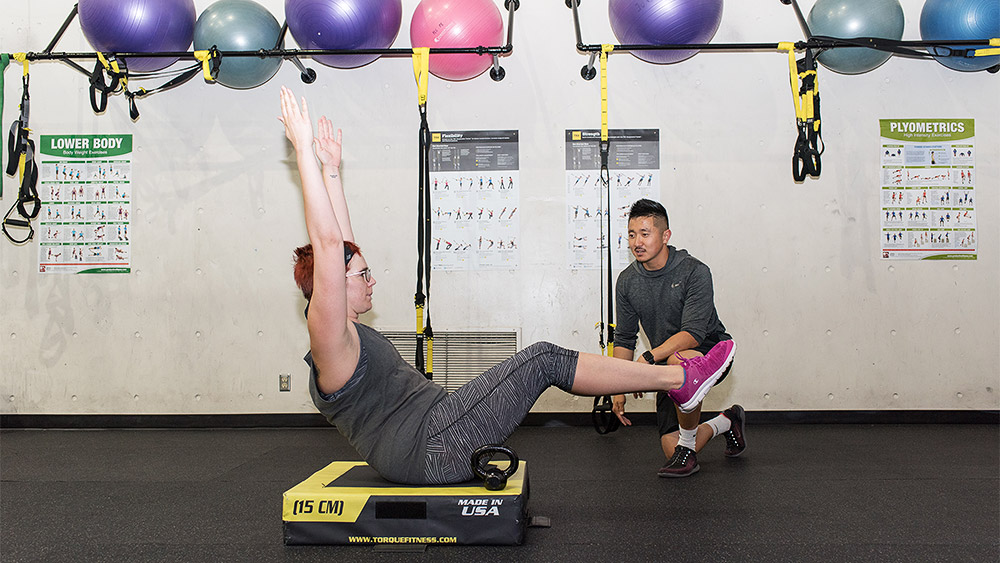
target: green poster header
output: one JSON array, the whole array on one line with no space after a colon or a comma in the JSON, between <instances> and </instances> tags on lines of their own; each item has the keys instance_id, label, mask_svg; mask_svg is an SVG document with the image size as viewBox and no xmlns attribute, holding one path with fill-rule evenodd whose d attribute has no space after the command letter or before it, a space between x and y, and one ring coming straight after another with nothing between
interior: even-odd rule
<instances>
[{"instance_id":1,"label":"green poster header","mask_svg":"<svg viewBox=\"0 0 1000 563\"><path fill-rule=\"evenodd\" d=\"M880 119L881 137L896 140L914 142L937 142L967 139L974 137L974 119Z\"/></svg>"},{"instance_id":2,"label":"green poster header","mask_svg":"<svg viewBox=\"0 0 1000 563\"><path fill-rule=\"evenodd\" d=\"M42 135L40 152L45 155L67 158L97 158L121 156L132 152L132 134L124 135Z\"/></svg>"}]
</instances>

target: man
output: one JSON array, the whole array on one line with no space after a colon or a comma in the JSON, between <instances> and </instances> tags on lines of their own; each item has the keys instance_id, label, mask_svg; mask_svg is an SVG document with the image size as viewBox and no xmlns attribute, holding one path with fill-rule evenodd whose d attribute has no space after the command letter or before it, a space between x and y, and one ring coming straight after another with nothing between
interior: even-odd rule
<instances>
[{"instance_id":1,"label":"man","mask_svg":"<svg viewBox=\"0 0 1000 563\"><path fill-rule=\"evenodd\" d=\"M618 322L616 327L614 357L633 361L640 323L652 349L644 353L638 361L654 364L682 364L685 360L703 355L720 341L731 340L716 312L710 268L686 252L668 245L671 235L667 213L660 203L642 198L633 204L629 212L628 231L629 248L636 260L619 275L616 285L616 299ZM676 405L666 393L657 393L656 408L662 448L668 461L658 472L659 477L686 477L700 470L695 454L716 435L724 434L727 442L726 456L737 457L745 450L744 411L740 405L734 405L713 419L700 425L701 405ZM624 425L632 425L625 415L625 395L615 395L612 410ZM728 369L720 377L719 382L728 375Z\"/></svg>"}]
</instances>

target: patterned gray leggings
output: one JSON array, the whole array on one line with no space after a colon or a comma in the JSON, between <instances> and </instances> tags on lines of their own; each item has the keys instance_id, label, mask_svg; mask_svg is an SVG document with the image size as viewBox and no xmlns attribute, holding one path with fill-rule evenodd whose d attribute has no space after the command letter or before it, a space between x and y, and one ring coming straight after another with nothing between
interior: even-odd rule
<instances>
[{"instance_id":1,"label":"patterned gray leggings","mask_svg":"<svg viewBox=\"0 0 1000 563\"><path fill-rule=\"evenodd\" d=\"M545 342L540 342L530 346L485 372L449 395L429 411L428 436L426 451L425 478L428 484L444 484L468 481L473 477L470 461L472 452L483 445L503 443L521 422L544 390L553 385L568 392L572 387L579 353Z\"/></svg>"}]
</instances>

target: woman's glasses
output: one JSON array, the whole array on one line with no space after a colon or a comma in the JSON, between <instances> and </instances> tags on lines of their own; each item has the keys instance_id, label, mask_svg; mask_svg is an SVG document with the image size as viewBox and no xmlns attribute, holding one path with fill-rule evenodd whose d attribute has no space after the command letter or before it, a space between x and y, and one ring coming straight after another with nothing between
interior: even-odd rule
<instances>
[{"instance_id":1,"label":"woman's glasses","mask_svg":"<svg viewBox=\"0 0 1000 563\"><path fill-rule=\"evenodd\" d=\"M362 270L357 272L351 273L346 274L345 277L348 278L356 276L362 276L365 283L370 283L372 279L371 269L367 267Z\"/></svg>"}]
</instances>

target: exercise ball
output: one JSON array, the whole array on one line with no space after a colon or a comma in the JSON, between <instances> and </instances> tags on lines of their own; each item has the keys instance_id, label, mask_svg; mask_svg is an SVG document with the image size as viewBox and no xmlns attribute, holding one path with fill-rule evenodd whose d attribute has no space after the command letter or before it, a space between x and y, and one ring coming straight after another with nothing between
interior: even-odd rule
<instances>
[{"instance_id":1,"label":"exercise ball","mask_svg":"<svg viewBox=\"0 0 1000 563\"><path fill-rule=\"evenodd\" d=\"M275 48L282 28L274 16L264 7L252 0L219 0L205 9L196 22L194 33L194 46L196 50L207 50L214 46L220 51L252 51ZM257 87L265 83L277 72L282 60L276 57L263 58L240 56L223 56L216 81L226 86L241 89Z\"/></svg>"},{"instance_id":2,"label":"exercise ball","mask_svg":"<svg viewBox=\"0 0 1000 563\"><path fill-rule=\"evenodd\" d=\"M401 0L285 0L285 14L288 27L294 39L302 49L336 50L343 49L386 49L390 47L398 34L402 19L402 9ZM353 68L362 66L376 60L380 55L322 55L313 57L316 61L329 66L340 68Z\"/></svg>"},{"instance_id":3,"label":"exercise ball","mask_svg":"<svg viewBox=\"0 0 1000 563\"><path fill-rule=\"evenodd\" d=\"M927 0L922 8L920 20L920 28L921 38L925 41L964 40L990 39L1000 37L1000 0ZM963 71L979 71L1000 64L1000 55L979 57L953 57L943 56L937 57L938 62L952 69ZM954 46L955 49L963 50L988 47L987 42L980 46ZM929 52L936 53L933 47Z\"/></svg>"},{"instance_id":4,"label":"exercise ball","mask_svg":"<svg viewBox=\"0 0 1000 563\"><path fill-rule=\"evenodd\" d=\"M709 43L718 29L722 18L723 0L610 0L609 5L609 17L612 29L621 44L634 44L649 45L674 44ZM662 64L679 62L695 55L699 50L642 50L632 51L633 55L645 61Z\"/></svg>"},{"instance_id":5,"label":"exercise ball","mask_svg":"<svg viewBox=\"0 0 1000 563\"><path fill-rule=\"evenodd\" d=\"M902 38L904 26L904 13L898 0L818 0L813 6L806 19L811 35L847 39L862 37L873 37L897 40ZM874 49L855 47L829 49L821 52L817 58L819 62L829 69L845 74L857 74L870 71L882 64L891 57L891 53Z\"/></svg>"},{"instance_id":6,"label":"exercise ball","mask_svg":"<svg viewBox=\"0 0 1000 563\"><path fill-rule=\"evenodd\" d=\"M195 22L197 15L193 0L78 0L78 11L82 32L95 50L106 53L151 52L172 52L187 51L192 42ZM132 58L125 60L129 70L143 72L160 70L173 64L178 58Z\"/></svg>"},{"instance_id":7,"label":"exercise ball","mask_svg":"<svg viewBox=\"0 0 1000 563\"><path fill-rule=\"evenodd\" d=\"M410 38L412 47L464 48L498 46L503 42L503 21L499 10L492 0L422 0L416 7L410 23ZM472 78L481 74L492 65L492 55L464 54L438 54L430 54L429 67L430 72L442 79L458 81Z\"/></svg>"}]
</instances>

